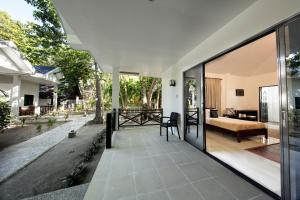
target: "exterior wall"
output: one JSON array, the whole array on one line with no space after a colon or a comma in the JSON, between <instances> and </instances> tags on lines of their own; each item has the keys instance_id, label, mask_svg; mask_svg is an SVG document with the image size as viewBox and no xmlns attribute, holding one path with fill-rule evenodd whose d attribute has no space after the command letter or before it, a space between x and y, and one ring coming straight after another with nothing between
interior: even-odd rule
<instances>
[{"instance_id":1,"label":"exterior wall","mask_svg":"<svg viewBox=\"0 0 300 200\"><path fill-rule=\"evenodd\" d=\"M33 104L34 106L38 106L39 98L39 84L35 83L25 82L27 81L21 81L20 99L20 106L24 106L24 95L34 95L34 99Z\"/></svg>"},{"instance_id":2,"label":"exterior wall","mask_svg":"<svg viewBox=\"0 0 300 200\"><path fill-rule=\"evenodd\" d=\"M3 67L9 70L18 71L17 67L16 69L16 64L3 52L4 51L0 49L0 63L1 63L0 67Z\"/></svg>"},{"instance_id":3,"label":"exterior wall","mask_svg":"<svg viewBox=\"0 0 300 200\"><path fill-rule=\"evenodd\" d=\"M39 101L38 105L40 106L44 106L51 105L52 99L39 99Z\"/></svg>"},{"instance_id":4,"label":"exterior wall","mask_svg":"<svg viewBox=\"0 0 300 200\"><path fill-rule=\"evenodd\" d=\"M258 0L244 11L233 19L228 23L188 53L173 66L171 67L162 74L162 104L164 111L164 115L168 115L173 111L179 112L181 115L181 130L183 130L183 85L183 72L188 69L225 50L280 22L300 12L300 0ZM168 83L172 79L176 80L176 87L170 87Z\"/></svg>"}]
</instances>

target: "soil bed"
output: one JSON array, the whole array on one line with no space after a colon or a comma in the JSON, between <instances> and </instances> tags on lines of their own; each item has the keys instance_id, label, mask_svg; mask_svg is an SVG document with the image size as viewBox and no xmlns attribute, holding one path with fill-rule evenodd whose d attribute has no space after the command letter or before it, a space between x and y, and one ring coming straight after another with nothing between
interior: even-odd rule
<instances>
[{"instance_id":1,"label":"soil bed","mask_svg":"<svg viewBox=\"0 0 300 200\"><path fill-rule=\"evenodd\" d=\"M39 123L43 126L42 127L41 131L39 133L37 130L38 123L26 123L23 127L19 126L7 129L4 130L4 132L0 132L0 151L9 146L20 143L26 141L31 138L41 134L65 123L67 122L63 121L57 121L52 127L48 127L46 122L42 123Z\"/></svg>"},{"instance_id":2,"label":"soil bed","mask_svg":"<svg viewBox=\"0 0 300 200\"><path fill-rule=\"evenodd\" d=\"M103 128L103 126L97 125L88 125L79 129L75 138L70 139L66 138L35 161L4 182L0 184L0 200L14 200L34 196L40 194L49 192L68 187L67 183L60 180L70 173L79 162L83 160L83 155L90 147L92 143ZM99 144L99 151L93 157L91 161L85 163L87 167L81 176L79 184L88 183L90 182L103 152L105 147L105 139L103 142Z\"/></svg>"}]
</instances>

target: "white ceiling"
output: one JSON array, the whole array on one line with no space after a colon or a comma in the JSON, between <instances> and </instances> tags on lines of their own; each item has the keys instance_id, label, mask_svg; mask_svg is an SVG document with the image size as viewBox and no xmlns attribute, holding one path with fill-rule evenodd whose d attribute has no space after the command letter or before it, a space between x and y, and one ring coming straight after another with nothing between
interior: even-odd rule
<instances>
[{"instance_id":1,"label":"white ceiling","mask_svg":"<svg viewBox=\"0 0 300 200\"><path fill-rule=\"evenodd\" d=\"M272 33L264 37L249 44L231 52L205 65L205 72L209 73L220 74L224 74L228 73L233 75L242 76L253 76L277 71L277 55L276 38L276 34Z\"/></svg>"},{"instance_id":2,"label":"white ceiling","mask_svg":"<svg viewBox=\"0 0 300 200\"><path fill-rule=\"evenodd\" d=\"M119 67L123 71L139 72L146 75L158 75L169 67L174 64L183 56L198 45L210 35L219 29L253 3L256 1L254 0L156 0L152 1L145 0L52 0L64 21L64 28L68 34L68 38L74 47L89 50L105 70L111 67Z\"/></svg>"}]
</instances>

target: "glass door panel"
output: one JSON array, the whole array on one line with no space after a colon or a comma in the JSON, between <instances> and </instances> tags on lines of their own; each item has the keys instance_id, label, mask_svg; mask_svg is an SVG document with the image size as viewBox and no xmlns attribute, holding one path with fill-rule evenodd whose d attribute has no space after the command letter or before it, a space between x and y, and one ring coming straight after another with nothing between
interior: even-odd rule
<instances>
[{"instance_id":1,"label":"glass door panel","mask_svg":"<svg viewBox=\"0 0 300 200\"><path fill-rule=\"evenodd\" d=\"M185 140L196 147L202 150L204 149L203 132L203 91L203 69L202 65L199 65L185 72L184 73L184 125L185 123L184 130Z\"/></svg>"},{"instance_id":2,"label":"glass door panel","mask_svg":"<svg viewBox=\"0 0 300 200\"><path fill-rule=\"evenodd\" d=\"M278 32L280 37L280 46L279 44L281 71L281 91L282 115L281 119L283 144L282 148L283 158L283 190L285 199L300 199L300 108L299 102L300 96L300 19L292 21L280 28Z\"/></svg>"}]
</instances>

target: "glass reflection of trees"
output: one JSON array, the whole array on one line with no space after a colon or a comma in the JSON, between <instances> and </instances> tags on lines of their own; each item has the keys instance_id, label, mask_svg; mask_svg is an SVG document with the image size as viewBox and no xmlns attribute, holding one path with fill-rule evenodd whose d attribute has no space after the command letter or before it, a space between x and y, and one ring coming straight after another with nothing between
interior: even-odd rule
<instances>
[{"instance_id":1,"label":"glass reflection of trees","mask_svg":"<svg viewBox=\"0 0 300 200\"><path fill-rule=\"evenodd\" d=\"M186 81L187 97L186 95L187 107L188 109L193 108L199 107L197 105L197 98L198 94L197 87L198 84L196 79L190 79Z\"/></svg>"}]
</instances>

